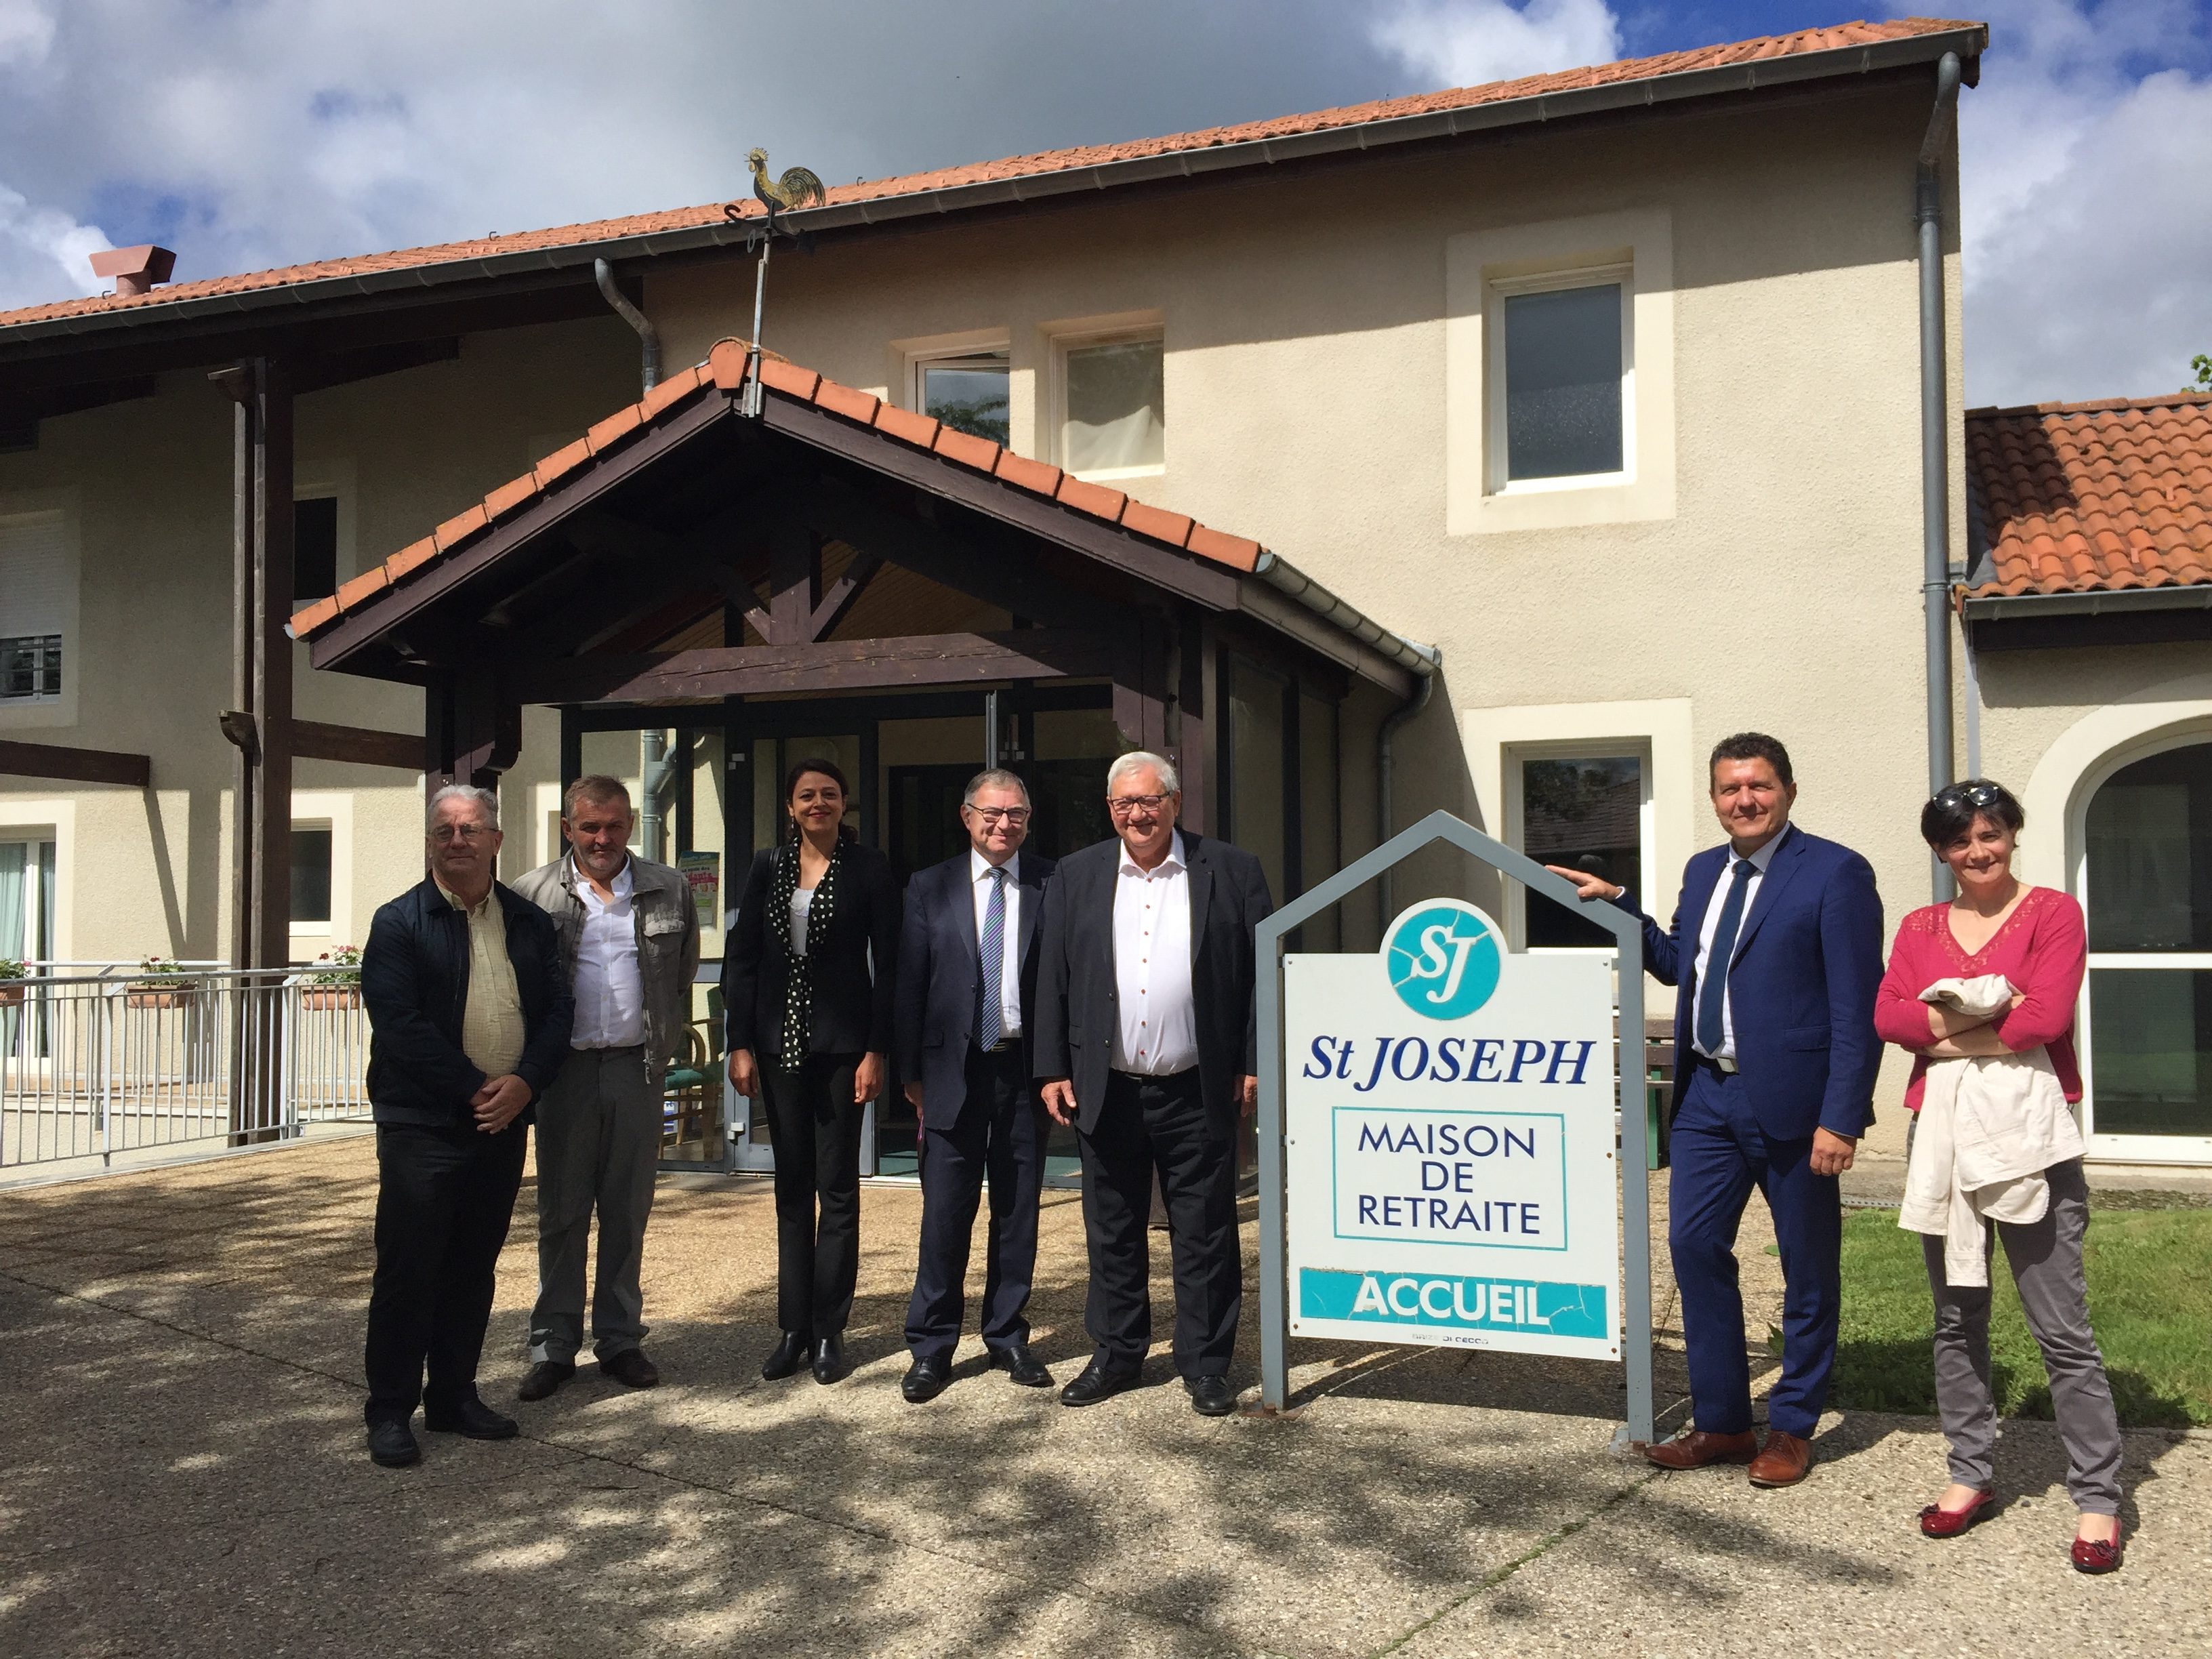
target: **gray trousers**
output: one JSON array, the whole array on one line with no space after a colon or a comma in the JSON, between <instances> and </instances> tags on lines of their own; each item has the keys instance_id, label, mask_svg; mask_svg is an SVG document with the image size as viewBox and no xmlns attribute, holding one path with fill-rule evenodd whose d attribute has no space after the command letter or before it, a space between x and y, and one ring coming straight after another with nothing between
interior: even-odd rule
<instances>
[{"instance_id":1,"label":"gray trousers","mask_svg":"<svg viewBox=\"0 0 2212 1659\"><path fill-rule=\"evenodd\" d=\"M1997 1224L2027 1324L2040 1348L2050 1383L2056 1423L2069 1457L2068 1488L2077 1510L2103 1515L2118 1514L2122 1444L2109 1384L2087 1314L2082 1249L2087 1218L2087 1191L2080 1159L2049 1168L2050 1204L2043 1220L2032 1224ZM1947 1284L1941 1236L1923 1235L1923 1251L1936 1307L1934 1352L1936 1392L1953 1482L1979 1488L1992 1486L1996 1421L1990 1382L1990 1287L1952 1287ZM1985 1254L1991 1226L1984 1224Z\"/></svg>"},{"instance_id":2,"label":"gray trousers","mask_svg":"<svg viewBox=\"0 0 2212 1659\"><path fill-rule=\"evenodd\" d=\"M572 1363L583 1343L586 1260L594 1209L599 1221L599 1246L592 1308L595 1355L601 1359L641 1346L644 1335L640 1278L643 1239L653 1198L662 1135L663 1101L651 1085L642 1048L573 1050L537 1108L537 1186L540 1287L531 1324L530 1356L533 1362Z\"/></svg>"}]
</instances>

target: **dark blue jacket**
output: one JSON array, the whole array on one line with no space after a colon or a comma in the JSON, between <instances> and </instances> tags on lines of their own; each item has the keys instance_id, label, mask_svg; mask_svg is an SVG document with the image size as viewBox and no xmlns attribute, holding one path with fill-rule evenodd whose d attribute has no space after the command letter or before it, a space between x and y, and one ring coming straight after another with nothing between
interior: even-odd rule
<instances>
[{"instance_id":1,"label":"dark blue jacket","mask_svg":"<svg viewBox=\"0 0 2212 1659\"><path fill-rule=\"evenodd\" d=\"M900 1076L923 1084L925 1124L948 1131L956 1126L966 1099L966 1059L975 1032L981 982L970 850L914 874L907 887L898 957L895 1020ZM1023 851L1016 855L1015 881L1018 890L1018 951L1024 1074L1028 1075L1036 1018L1037 940L1046 885L1055 862Z\"/></svg>"},{"instance_id":2,"label":"dark blue jacket","mask_svg":"<svg viewBox=\"0 0 2212 1659\"><path fill-rule=\"evenodd\" d=\"M1882 910L1871 867L1860 854L1793 827L1786 830L1741 929L1728 981L1736 1060L1754 1114L1765 1133L1778 1139L1809 1139L1816 1126L1856 1139L1873 1121L1872 1096L1882 1052L1872 1023L1875 996L1882 975ZM1675 1023L1677 1077L1686 1078L1692 1060L1698 941L1708 904L1732 856L1724 845L1697 854L1686 865L1673 924L1666 931L1643 912L1645 967L1661 982L1679 988Z\"/></svg>"},{"instance_id":3,"label":"dark blue jacket","mask_svg":"<svg viewBox=\"0 0 2212 1659\"><path fill-rule=\"evenodd\" d=\"M362 961L362 995L373 1028L367 1082L375 1122L445 1127L466 1127L474 1122L470 1099L488 1079L460 1048L470 963L467 918L447 901L433 880L428 879L377 910ZM522 1008L526 1042L516 1072L537 1099L549 1085L568 1053L574 1002L550 916L503 885L495 883Z\"/></svg>"}]
</instances>

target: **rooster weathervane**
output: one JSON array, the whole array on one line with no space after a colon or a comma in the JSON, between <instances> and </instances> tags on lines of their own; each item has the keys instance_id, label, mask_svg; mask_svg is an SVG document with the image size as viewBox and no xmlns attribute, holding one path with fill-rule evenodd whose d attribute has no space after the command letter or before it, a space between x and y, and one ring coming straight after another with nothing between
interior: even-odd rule
<instances>
[{"instance_id":1,"label":"rooster weathervane","mask_svg":"<svg viewBox=\"0 0 2212 1659\"><path fill-rule=\"evenodd\" d=\"M748 235L749 244L757 235L759 242L752 337L748 349L746 414L757 416L761 407L759 380L762 325L767 266L780 213L823 205L827 192L818 175L805 167L792 167L775 179L769 174L766 152L757 146L750 151L747 158L754 185L753 197L767 210L765 225ZM725 204L724 216L733 223L748 216L738 201Z\"/></svg>"}]
</instances>

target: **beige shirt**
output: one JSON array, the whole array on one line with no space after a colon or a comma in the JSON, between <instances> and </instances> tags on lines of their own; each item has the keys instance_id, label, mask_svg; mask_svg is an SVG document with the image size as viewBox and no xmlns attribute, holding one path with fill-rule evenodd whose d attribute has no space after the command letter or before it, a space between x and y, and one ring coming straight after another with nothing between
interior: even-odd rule
<instances>
[{"instance_id":1,"label":"beige shirt","mask_svg":"<svg viewBox=\"0 0 2212 1659\"><path fill-rule=\"evenodd\" d=\"M514 966L507 951L504 914L495 891L488 890L483 899L472 908L440 884L440 890L450 903L467 915L470 938L470 970L464 1012L461 1047L467 1058L489 1078L514 1073L525 1048L525 1026Z\"/></svg>"}]
</instances>

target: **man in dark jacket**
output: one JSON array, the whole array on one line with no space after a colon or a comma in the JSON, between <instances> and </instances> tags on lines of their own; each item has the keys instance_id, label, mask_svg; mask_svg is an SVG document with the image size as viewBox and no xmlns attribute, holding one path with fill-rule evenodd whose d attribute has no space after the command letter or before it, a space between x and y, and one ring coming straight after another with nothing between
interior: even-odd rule
<instances>
[{"instance_id":1,"label":"man in dark jacket","mask_svg":"<svg viewBox=\"0 0 2212 1659\"><path fill-rule=\"evenodd\" d=\"M395 1468L420 1461L410 1419L421 1402L428 1429L486 1440L513 1437L516 1423L482 1404L475 1377L493 1297L496 1259L507 1236L525 1158L526 1109L555 1077L568 1050L573 1006L551 918L493 879L501 842L495 795L457 784L439 789L430 801L428 842L432 877L377 911L362 957L362 994L373 1031L368 1082L376 1128L380 1181L375 1227L377 1261L368 1313L365 1365L369 1392L365 1411L372 1461Z\"/></svg>"},{"instance_id":2,"label":"man in dark jacket","mask_svg":"<svg viewBox=\"0 0 2212 1659\"><path fill-rule=\"evenodd\" d=\"M1140 752L1121 756L1108 771L1108 803L1117 836L1062 859L1044 895L1033 1060L1046 1107L1056 1121L1079 1125L1091 1278L1085 1325L1096 1347L1089 1367L1061 1392L1064 1405L1089 1406L1135 1384L1152 1337L1147 1226L1154 1171L1168 1208L1176 1299L1173 1358L1200 1415L1226 1416L1237 1396L1226 1376L1241 1310L1242 1269L1235 1211L1237 1121L1256 1103L1255 929L1273 908L1262 868L1252 853L1176 827L1181 797L1174 767L1163 757Z\"/></svg>"}]
</instances>

